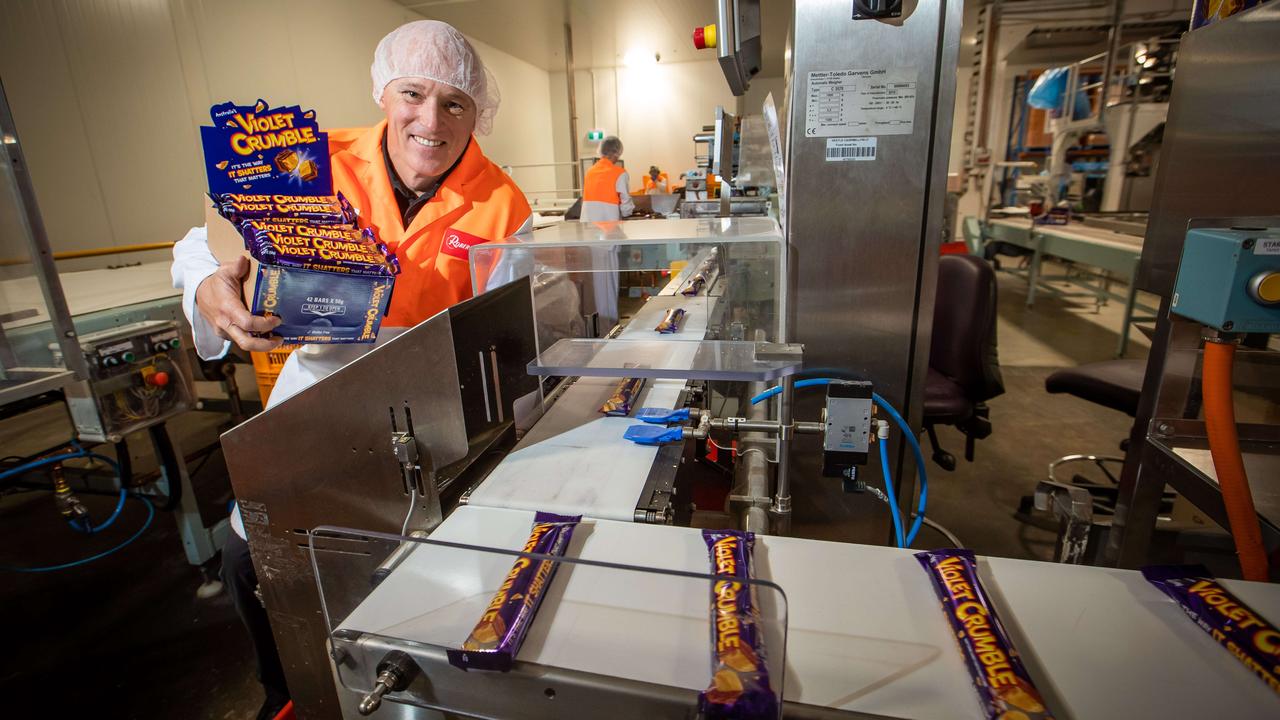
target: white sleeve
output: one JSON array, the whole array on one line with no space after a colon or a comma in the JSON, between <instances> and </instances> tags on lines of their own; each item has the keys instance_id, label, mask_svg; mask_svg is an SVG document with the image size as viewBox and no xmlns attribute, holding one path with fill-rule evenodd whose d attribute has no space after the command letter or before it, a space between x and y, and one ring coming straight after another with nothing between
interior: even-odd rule
<instances>
[{"instance_id":1,"label":"white sleeve","mask_svg":"<svg viewBox=\"0 0 1280 720\"><path fill-rule=\"evenodd\" d=\"M630 195L629 175L624 171L618 178L615 188L619 195L619 211L622 218L628 217L634 211L635 207Z\"/></svg>"},{"instance_id":2,"label":"white sleeve","mask_svg":"<svg viewBox=\"0 0 1280 720\"><path fill-rule=\"evenodd\" d=\"M183 290L182 308L191 326L197 354L201 359L210 360L224 357L230 346L230 342L220 337L197 310L195 302L196 291L200 283L214 273L220 265L208 247L207 227L193 227L185 237L174 245L173 252L174 260L171 270L173 286Z\"/></svg>"}]
</instances>

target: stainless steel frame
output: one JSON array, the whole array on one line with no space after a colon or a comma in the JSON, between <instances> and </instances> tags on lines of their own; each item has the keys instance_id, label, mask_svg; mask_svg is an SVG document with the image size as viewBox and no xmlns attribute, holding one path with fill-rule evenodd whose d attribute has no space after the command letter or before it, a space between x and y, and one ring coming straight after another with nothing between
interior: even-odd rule
<instances>
[{"instance_id":1,"label":"stainless steel frame","mask_svg":"<svg viewBox=\"0 0 1280 720\"><path fill-rule=\"evenodd\" d=\"M1269 4L1247 10L1224 21L1187 33L1182 43L1143 254L1136 282L1140 288L1163 296L1138 412L1121 481L1116 514L1103 556L1106 562L1133 568L1145 562L1166 481L1225 527L1225 513L1217 486L1173 453L1173 447L1192 447L1205 436L1196 415L1192 383L1197 376L1201 327L1169 315L1169 302L1188 226L1207 225L1275 226L1280 220L1280 194L1276 193L1277 170L1280 164L1280 73L1276 73L1275 46L1280 33L1280 6ZM1274 445L1276 437L1242 427L1241 440ZM1280 531L1264 522L1264 534L1271 543L1280 542ZM1253 486L1275 477L1273 464L1270 473L1250 473Z\"/></svg>"},{"instance_id":2,"label":"stainless steel frame","mask_svg":"<svg viewBox=\"0 0 1280 720\"><path fill-rule=\"evenodd\" d=\"M391 413L402 417L402 407L412 409L412 428L424 468L435 468L435 484L442 492L479 459L511 438L515 400L538 390L537 380L524 371L536 352L529 280L525 278L460 304L429 319L280 404L221 436L229 473L239 502L263 598L300 717L333 718L339 715L315 581L307 549L309 530L325 523L399 533L409 511L408 530L424 529L429 491L411 495L391 441ZM329 540L323 552L371 554L361 542ZM368 557L370 574L385 557Z\"/></svg>"},{"instance_id":3,"label":"stainless steel frame","mask_svg":"<svg viewBox=\"0 0 1280 720\"><path fill-rule=\"evenodd\" d=\"M88 369L80 348L56 267L15 122L3 86L0 80L0 143L5 151L0 154L14 187L18 207L17 217L27 244L53 328L67 368L24 368L11 375L5 363L0 363L0 405L33 396L60 387L67 382L88 377Z\"/></svg>"},{"instance_id":4,"label":"stainless steel frame","mask_svg":"<svg viewBox=\"0 0 1280 720\"><path fill-rule=\"evenodd\" d=\"M796 3L787 76L788 128L786 134L788 273L791 294L785 340L804 344L808 371L874 381L877 390L918 427L922 410L922 390L929 353L938 249L942 237L946 174L950 142L962 4L956 0L922 0L904 17L891 21L851 20L848 2L818 1ZM878 135L878 158L868 162L827 162L823 137L805 137L807 79L810 71L912 67L916 68L916 101L911 134ZM819 479L819 447L809 438L796 439L792 475L797 502L793 534L830 533L812 523L839 521L841 539L881 542L889 535L889 519L878 503L843 494L838 479ZM892 447L895 478L900 486L909 488L913 465L896 432ZM815 418L821 405L821 393L798 392L795 417ZM871 466L861 469L872 484L879 484L879 469ZM868 519L854 528L850 518Z\"/></svg>"}]
</instances>

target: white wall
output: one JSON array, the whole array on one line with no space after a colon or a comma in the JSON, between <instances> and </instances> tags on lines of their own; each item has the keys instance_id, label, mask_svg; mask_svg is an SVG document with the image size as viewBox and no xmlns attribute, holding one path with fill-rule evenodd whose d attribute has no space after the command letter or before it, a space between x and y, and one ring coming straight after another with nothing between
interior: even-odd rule
<instances>
[{"instance_id":1,"label":"white wall","mask_svg":"<svg viewBox=\"0 0 1280 720\"><path fill-rule=\"evenodd\" d=\"M640 175L656 164L675 182L677 177L694 166L695 147L691 137L714 120L714 108L720 104L733 113L738 105L715 60L677 63L660 63L644 67L608 67L576 71L579 152L583 156L593 156L595 151L582 141L588 129L599 127L619 136L624 144L623 158L631 175L633 190L641 187ZM554 130L553 135L558 160L569 160L569 130L564 73L551 73Z\"/></svg>"},{"instance_id":2,"label":"white wall","mask_svg":"<svg viewBox=\"0 0 1280 720\"><path fill-rule=\"evenodd\" d=\"M248 101L262 97L273 103L297 103L314 108L324 127L368 126L382 117L370 94L369 66L376 43L399 24L424 17L390 0L101 0L92 3L73 0L7 0L0 36L0 67L54 251L176 240L202 217L205 182L197 127L208 122L208 106L224 100ZM475 46L499 82L504 99L492 135L480 141L489 157L500 164L551 161L548 73L480 42ZM166 258L167 250L139 255L121 255L59 264L63 270ZM10 233L0 240L0 256L25 256L24 244ZM521 184L550 183L549 170L545 177L515 175Z\"/></svg>"}]
</instances>

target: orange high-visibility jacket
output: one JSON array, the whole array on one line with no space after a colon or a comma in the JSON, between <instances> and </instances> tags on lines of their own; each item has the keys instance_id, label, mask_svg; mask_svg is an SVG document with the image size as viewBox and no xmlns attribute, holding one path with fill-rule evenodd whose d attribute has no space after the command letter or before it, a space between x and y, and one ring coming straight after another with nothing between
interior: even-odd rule
<instances>
[{"instance_id":1,"label":"orange high-visibility jacket","mask_svg":"<svg viewBox=\"0 0 1280 720\"><path fill-rule=\"evenodd\" d=\"M669 188L668 177L666 173L660 172L656 183L648 173L642 176L642 190L646 192L650 190L657 189L659 183Z\"/></svg>"},{"instance_id":2,"label":"orange high-visibility jacket","mask_svg":"<svg viewBox=\"0 0 1280 720\"><path fill-rule=\"evenodd\" d=\"M601 202L616 205L622 203L616 186L618 179L626 170L606 158L601 157L585 174L582 198L584 202Z\"/></svg>"},{"instance_id":3,"label":"orange high-visibility jacket","mask_svg":"<svg viewBox=\"0 0 1280 720\"><path fill-rule=\"evenodd\" d=\"M472 295L468 258L470 246L492 241L501 241L516 232L532 214L524 194L499 167L485 157L474 135L461 158L435 194L405 228L387 172L381 145L387 124L385 120L372 128L328 130L334 189L344 195L359 212L361 224L374 228L378 237L397 256L402 271L397 278L384 327L409 327Z\"/></svg>"}]
</instances>

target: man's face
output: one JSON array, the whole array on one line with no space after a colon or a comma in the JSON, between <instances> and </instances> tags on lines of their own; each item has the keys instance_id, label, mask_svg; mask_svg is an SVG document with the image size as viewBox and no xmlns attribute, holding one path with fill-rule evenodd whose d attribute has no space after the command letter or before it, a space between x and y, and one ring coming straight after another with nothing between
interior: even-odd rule
<instances>
[{"instance_id":1,"label":"man's face","mask_svg":"<svg viewBox=\"0 0 1280 720\"><path fill-rule=\"evenodd\" d=\"M475 127L477 115L475 104L467 94L449 85L421 78L400 78L391 82L384 91L380 104L388 119L387 150L397 174L409 187L419 191L425 190L451 167L462 154Z\"/></svg>"},{"instance_id":2,"label":"man's face","mask_svg":"<svg viewBox=\"0 0 1280 720\"><path fill-rule=\"evenodd\" d=\"M654 168L649 170L649 174L652 180L656 181L658 179L660 172L658 169Z\"/></svg>"}]
</instances>

